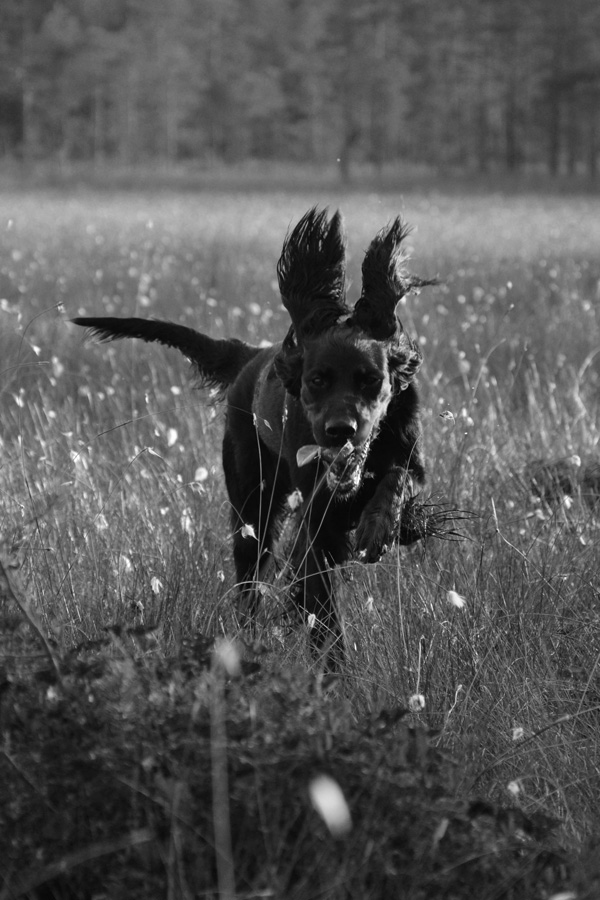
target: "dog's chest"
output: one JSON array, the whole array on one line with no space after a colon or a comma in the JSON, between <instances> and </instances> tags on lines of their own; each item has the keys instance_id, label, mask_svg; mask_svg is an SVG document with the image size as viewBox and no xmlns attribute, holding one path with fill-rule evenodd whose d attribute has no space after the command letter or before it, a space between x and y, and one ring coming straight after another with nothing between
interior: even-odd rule
<instances>
[{"instance_id":1,"label":"dog's chest","mask_svg":"<svg viewBox=\"0 0 600 900\"><path fill-rule=\"evenodd\" d=\"M256 382L253 401L253 412L255 428L262 442L273 454L280 455L282 448L283 429L286 417L285 391L272 366L266 366L261 372Z\"/></svg>"}]
</instances>

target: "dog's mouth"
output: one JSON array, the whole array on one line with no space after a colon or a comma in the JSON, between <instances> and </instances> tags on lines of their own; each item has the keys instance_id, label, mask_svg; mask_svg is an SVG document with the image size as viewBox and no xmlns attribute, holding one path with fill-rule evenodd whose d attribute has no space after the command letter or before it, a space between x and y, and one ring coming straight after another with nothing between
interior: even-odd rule
<instances>
[{"instance_id":1,"label":"dog's mouth","mask_svg":"<svg viewBox=\"0 0 600 900\"><path fill-rule=\"evenodd\" d=\"M363 474L364 467L371 441L370 436L361 446L355 447L349 440L341 447L331 447L327 448L316 445L306 445L300 448L297 453L297 463L300 468L316 458L320 458L326 465L326 484L330 491L339 497L348 496L358 490Z\"/></svg>"}]
</instances>

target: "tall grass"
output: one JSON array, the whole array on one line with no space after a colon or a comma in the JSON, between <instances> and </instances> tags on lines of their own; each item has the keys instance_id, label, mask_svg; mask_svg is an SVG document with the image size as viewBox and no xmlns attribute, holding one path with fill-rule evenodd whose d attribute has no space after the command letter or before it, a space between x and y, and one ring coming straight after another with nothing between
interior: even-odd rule
<instances>
[{"instance_id":1,"label":"tall grass","mask_svg":"<svg viewBox=\"0 0 600 900\"><path fill-rule=\"evenodd\" d=\"M378 566L350 565L337 579L349 655L342 688L353 718L423 696L414 718L438 730L440 743L460 760L459 786L559 818L566 839L578 840L591 830L598 808L600 657L598 510L575 495L570 502L536 498L527 471L533 460L551 461L578 454L584 463L598 457L600 356L600 200L586 198L359 194L320 196L273 194L99 194L83 192L65 196L50 193L4 195L0 200L0 492L0 533L29 582L47 632L64 647L96 639L108 625L155 625L161 646L173 653L194 633L235 635L227 504L219 458L222 413L193 391L184 360L174 352L136 342L91 347L65 319L75 314L159 316L254 342L281 338L287 323L276 292L275 265L286 228L314 202L342 205L349 231L351 292L358 295L362 254L375 232L399 211L413 224L414 272L442 280L400 309L405 325L422 343L426 361L420 380L431 492L475 513L461 541L437 541L390 553ZM273 665L293 665L304 658L304 634L280 619L283 590L277 581L267 592L261 639ZM467 600L462 609L448 601L450 590Z\"/></svg>"}]
</instances>

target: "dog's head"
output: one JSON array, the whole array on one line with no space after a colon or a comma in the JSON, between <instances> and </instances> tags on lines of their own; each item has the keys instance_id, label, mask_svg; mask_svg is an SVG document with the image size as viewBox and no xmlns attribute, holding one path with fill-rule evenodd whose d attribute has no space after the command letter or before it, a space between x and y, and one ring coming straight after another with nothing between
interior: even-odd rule
<instances>
[{"instance_id":1,"label":"dog's head","mask_svg":"<svg viewBox=\"0 0 600 900\"><path fill-rule=\"evenodd\" d=\"M326 212L313 209L308 212L286 239L278 266L279 284L284 305L290 314L292 323L275 362L277 372L288 392L300 399L315 440L315 449L328 466L327 482L337 496L348 496L358 489L370 446L385 415L392 396L410 385L422 363L419 347L409 338L396 314L396 306L405 293L429 283L409 275L405 270L405 257L401 245L408 231L399 219L376 235L366 253L362 268L363 286L360 298L352 310L345 301L345 238L341 217L338 212L329 220Z\"/></svg>"}]
</instances>

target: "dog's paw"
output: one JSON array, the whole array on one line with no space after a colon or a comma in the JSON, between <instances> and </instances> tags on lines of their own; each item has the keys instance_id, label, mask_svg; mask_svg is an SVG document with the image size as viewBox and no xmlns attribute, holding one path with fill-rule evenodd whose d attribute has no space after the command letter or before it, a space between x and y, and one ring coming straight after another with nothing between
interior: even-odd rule
<instances>
[{"instance_id":1,"label":"dog's paw","mask_svg":"<svg viewBox=\"0 0 600 900\"><path fill-rule=\"evenodd\" d=\"M384 516L377 516L370 515L361 519L356 530L356 554L360 560L369 563L378 562L383 556L392 542L392 532Z\"/></svg>"}]
</instances>

